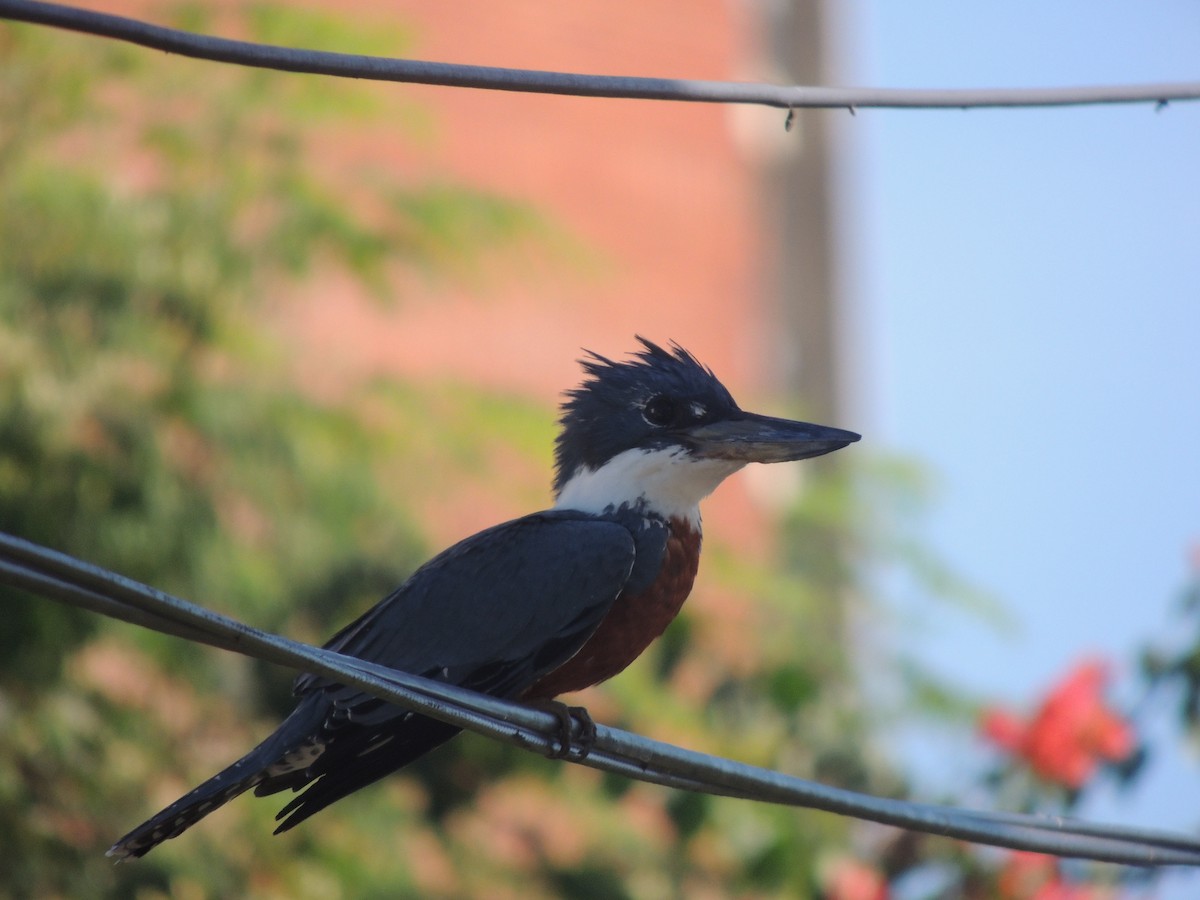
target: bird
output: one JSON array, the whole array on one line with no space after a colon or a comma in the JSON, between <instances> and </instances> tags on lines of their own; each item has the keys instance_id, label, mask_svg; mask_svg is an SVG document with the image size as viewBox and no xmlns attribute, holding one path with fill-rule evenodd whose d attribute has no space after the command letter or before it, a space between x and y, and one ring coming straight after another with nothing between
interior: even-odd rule
<instances>
[{"instance_id":1,"label":"bird","mask_svg":"<svg viewBox=\"0 0 1200 900\"><path fill-rule=\"evenodd\" d=\"M639 336L640 347L619 362L586 350L583 381L563 396L556 444L552 507L486 529L435 555L383 600L333 636L324 647L385 666L510 700L541 704L610 679L631 664L677 615L694 584L702 548L700 502L726 478L749 463L780 463L825 455L860 439L853 431L744 412L712 371L674 341L665 347ZM237 761L119 839L106 853L119 861L140 857L247 790L259 796L296 792L277 815L277 834L290 829L332 803L405 766L455 736L460 729L308 672L294 680L295 708L271 735Z\"/></svg>"}]
</instances>

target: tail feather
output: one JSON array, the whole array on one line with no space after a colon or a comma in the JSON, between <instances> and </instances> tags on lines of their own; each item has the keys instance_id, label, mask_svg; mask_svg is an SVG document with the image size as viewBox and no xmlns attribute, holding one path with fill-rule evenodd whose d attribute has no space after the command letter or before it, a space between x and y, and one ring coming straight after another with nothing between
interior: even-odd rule
<instances>
[{"instance_id":1,"label":"tail feather","mask_svg":"<svg viewBox=\"0 0 1200 900\"><path fill-rule=\"evenodd\" d=\"M119 860L141 857L163 841L176 837L213 811L242 793L254 787L266 777L260 766L248 765L247 761L255 754L249 755L199 786L121 838L105 854Z\"/></svg>"},{"instance_id":2,"label":"tail feather","mask_svg":"<svg viewBox=\"0 0 1200 900\"><path fill-rule=\"evenodd\" d=\"M391 728L367 731L357 741L332 744L319 761L306 772L311 782L278 812L276 820L280 822L274 833L283 833L334 802L380 779L413 761L458 734L462 729L426 717L405 715ZM298 791L301 786L282 784L273 779L256 786L256 794L264 795L281 790L287 785Z\"/></svg>"},{"instance_id":3,"label":"tail feather","mask_svg":"<svg viewBox=\"0 0 1200 900\"><path fill-rule=\"evenodd\" d=\"M143 856L163 841L176 837L216 809L248 790L262 797L289 790L300 792L279 812L277 833L285 831L332 803L402 767L458 734L459 728L393 707L393 717L364 726L348 716L331 715L329 704L321 693L307 696L275 732L251 752L118 840L106 854L119 860Z\"/></svg>"},{"instance_id":4,"label":"tail feather","mask_svg":"<svg viewBox=\"0 0 1200 900\"><path fill-rule=\"evenodd\" d=\"M274 733L239 760L197 787L118 840L105 854L119 861L143 856L163 841L176 837L206 816L229 801L269 779L293 769L302 769L312 762L314 747L311 736L324 713L317 705L301 703Z\"/></svg>"}]
</instances>

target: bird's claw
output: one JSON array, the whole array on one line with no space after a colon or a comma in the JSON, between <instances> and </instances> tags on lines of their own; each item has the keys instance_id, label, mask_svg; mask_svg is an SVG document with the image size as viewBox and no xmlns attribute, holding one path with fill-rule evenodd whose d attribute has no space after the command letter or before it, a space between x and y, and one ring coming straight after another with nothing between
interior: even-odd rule
<instances>
[{"instance_id":1,"label":"bird's claw","mask_svg":"<svg viewBox=\"0 0 1200 900\"><path fill-rule=\"evenodd\" d=\"M564 759L573 756L578 759L585 759L596 742L597 734L597 727L586 708L581 706L570 706L556 700L535 700L530 705L553 715L557 719L559 728L556 741L552 742L546 754L548 759Z\"/></svg>"}]
</instances>

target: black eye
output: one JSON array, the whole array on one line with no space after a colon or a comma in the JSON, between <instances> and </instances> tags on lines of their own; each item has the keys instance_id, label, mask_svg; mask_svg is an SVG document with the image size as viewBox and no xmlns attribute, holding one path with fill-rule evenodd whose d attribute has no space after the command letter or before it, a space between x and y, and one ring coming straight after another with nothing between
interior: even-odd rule
<instances>
[{"instance_id":1,"label":"black eye","mask_svg":"<svg viewBox=\"0 0 1200 900\"><path fill-rule=\"evenodd\" d=\"M648 400L642 407L642 414L645 421L651 425L661 427L669 424L676 418L676 402L666 395L656 395Z\"/></svg>"}]
</instances>

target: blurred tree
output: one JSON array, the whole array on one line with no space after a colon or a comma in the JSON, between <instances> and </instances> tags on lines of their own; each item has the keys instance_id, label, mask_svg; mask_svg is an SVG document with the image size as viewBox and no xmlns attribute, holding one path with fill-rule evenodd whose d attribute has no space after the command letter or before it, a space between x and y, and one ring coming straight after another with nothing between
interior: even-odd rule
<instances>
[{"instance_id":1,"label":"blurred tree","mask_svg":"<svg viewBox=\"0 0 1200 900\"><path fill-rule=\"evenodd\" d=\"M1140 667L1149 692L1164 691L1173 696L1182 733L1193 748L1200 745L1200 541L1190 547L1188 580L1181 592L1177 605L1178 611L1171 624L1171 640L1146 647L1141 654Z\"/></svg>"},{"instance_id":2,"label":"blurred tree","mask_svg":"<svg viewBox=\"0 0 1200 900\"><path fill-rule=\"evenodd\" d=\"M427 550L411 511L434 467L452 465L473 484L504 485L482 431L546 468L552 436L550 411L454 385L366 384L333 406L296 387L296 362L274 334L263 304L310 271L336 266L384 297L399 266L440 271L537 225L522 206L453 186L414 187L324 164L318 141L346 122L413 119L358 85L161 58L104 41L2 25L0 90L0 529L48 544L267 627L318 641L398 582ZM464 897L842 896L840 884L878 884L878 874L853 860L851 823L835 817L661 790L542 760L477 739L464 739L278 839L270 837L275 804L244 799L137 863L113 868L101 853L115 837L251 746L287 706L288 675L29 598L5 593L0 668L0 882L11 896ZM849 656L839 598L853 596L851 557L879 549L858 510L860 483L832 468L790 510L793 546L815 548L780 573L709 546L702 592L642 662L588 698L599 718L670 740L855 789L903 793L873 735ZM255 39L315 46L335 33L338 49L395 53L403 34L313 13L261 4L222 11ZM933 591L958 591L925 559L915 572ZM203 29L204 6L180 7L180 24Z\"/></svg>"},{"instance_id":3,"label":"blurred tree","mask_svg":"<svg viewBox=\"0 0 1200 900\"><path fill-rule=\"evenodd\" d=\"M0 377L0 528L77 554L144 581L219 604L238 597L240 614L272 629L288 618L310 637L323 634L396 584L426 553L398 498L380 488L383 463L402 438L366 404L416 408L403 439L412 442L415 423L443 423L457 408L429 409L418 395L387 385L365 391L357 407L322 404L295 389L293 362L267 326L262 301L314 265L342 267L383 297L396 263L435 268L517 233L532 219L522 207L491 196L442 186L410 186L313 164L313 127L384 112L343 85L220 68L148 67L157 59L119 44L0 25ZM172 884L169 864L115 873L98 851L142 814L163 760L190 753L185 721L215 740L225 728L238 746L251 742L238 718L284 698L288 674L273 671L264 683L249 666L172 641L105 627L92 615L2 590L6 626L0 632L0 834L11 851L0 864L0 884L17 896L85 895L101 885ZM250 9L245 23L260 40L290 28L317 31L335 20L260 4ZM338 28L344 41L365 51L401 37L382 28ZM203 875L214 893L244 893L235 876ZM501 403L519 429L521 408ZM179 13L196 26L200 6Z\"/></svg>"}]
</instances>

